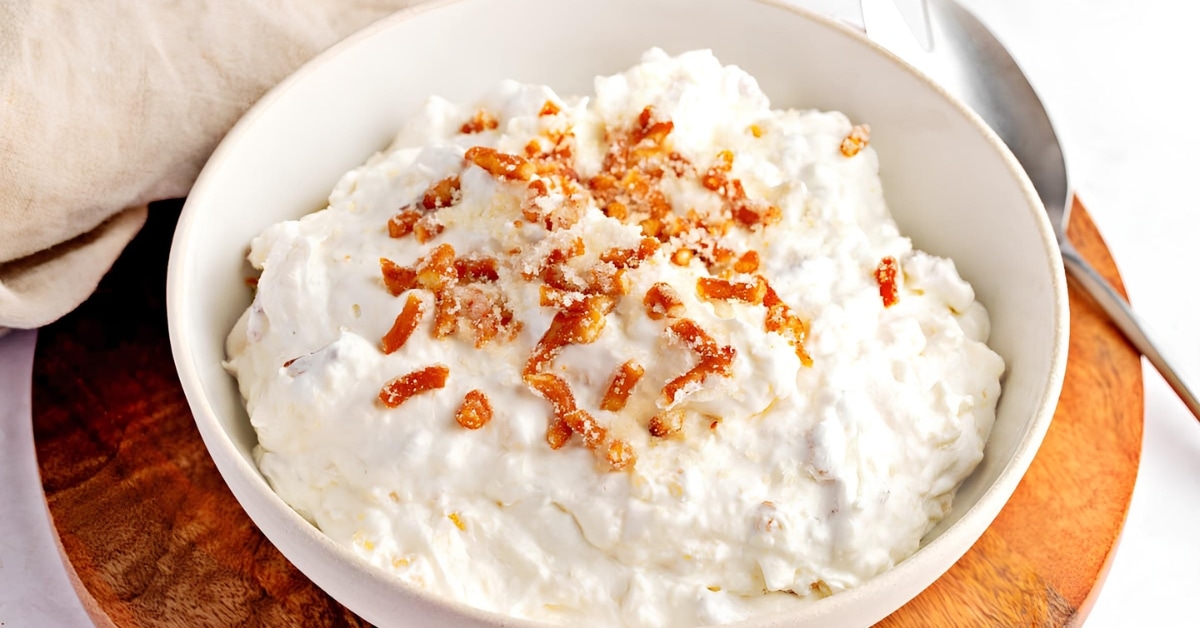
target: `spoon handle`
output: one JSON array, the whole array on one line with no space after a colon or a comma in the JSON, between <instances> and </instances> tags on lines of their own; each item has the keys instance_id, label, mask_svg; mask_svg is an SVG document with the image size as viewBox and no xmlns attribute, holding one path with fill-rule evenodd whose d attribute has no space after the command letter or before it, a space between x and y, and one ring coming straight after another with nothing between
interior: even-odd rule
<instances>
[{"instance_id":1,"label":"spoon handle","mask_svg":"<svg viewBox=\"0 0 1200 628\"><path fill-rule=\"evenodd\" d=\"M1062 253L1066 269L1107 314L1112 322L1118 327L1129 341L1147 358L1196 418L1200 420L1200 402L1183 381L1178 373L1147 334L1143 325L1136 316L1127 301L1120 295L1079 254L1069 242L1061 242Z\"/></svg>"}]
</instances>

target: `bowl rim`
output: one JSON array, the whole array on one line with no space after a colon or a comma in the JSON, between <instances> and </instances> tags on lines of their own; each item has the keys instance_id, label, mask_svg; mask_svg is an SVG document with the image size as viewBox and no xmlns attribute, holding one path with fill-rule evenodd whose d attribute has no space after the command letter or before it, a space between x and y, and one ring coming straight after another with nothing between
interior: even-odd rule
<instances>
[{"instance_id":1,"label":"bowl rim","mask_svg":"<svg viewBox=\"0 0 1200 628\"><path fill-rule=\"evenodd\" d=\"M187 196L171 243L166 286L168 327L174 363L195 423L219 473L244 510L278 550L315 584L335 577L314 571L327 566L285 547L307 545L337 561L340 574L386 580L388 587L440 610L454 612L462 619L500 625L540 626L544 623L486 610L428 592L391 577L337 543L292 509L273 491L261 472L247 461L222 428L215 409L206 394L194 351L195 340L184 333L193 316L185 306L190 302L184 279L193 266L191 234L217 172L253 127L284 95L344 52L378 36L399 23L464 0L428 0L396 11L354 32L306 62L262 95L236 122L209 157ZM817 622L844 607L871 602L886 606L889 615L929 586L966 553L993 522L1032 463L1055 413L1065 375L1069 337L1069 313L1066 278L1058 243L1042 203L1027 173L995 132L972 109L919 70L867 37L862 30L835 18L785 0L737 0L777 7L858 42L892 63L900 71L912 75L966 119L1000 157L1026 199L1025 210L1031 212L1050 270L1053 299L1053 342L1045 389L1010 459L967 511L943 532L896 565L855 587L812 603L811 619ZM730 626L782 625L794 611L758 615ZM937 567L938 577L914 587L910 575L922 568ZM388 617L363 616L370 621L387 623ZM344 601L320 584L316 585L343 605ZM346 607L357 614L363 609ZM287 536L288 544L276 542Z\"/></svg>"}]
</instances>

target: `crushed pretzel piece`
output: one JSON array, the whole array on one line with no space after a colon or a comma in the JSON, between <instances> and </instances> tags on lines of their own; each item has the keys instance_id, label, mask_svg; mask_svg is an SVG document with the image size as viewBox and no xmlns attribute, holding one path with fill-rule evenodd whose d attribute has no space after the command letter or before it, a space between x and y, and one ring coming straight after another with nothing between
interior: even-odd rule
<instances>
[{"instance_id":1,"label":"crushed pretzel piece","mask_svg":"<svg viewBox=\"0 0 1200 628\"><path fill-rule=\"evenodd\" d=\"M402 209L401 211L389 219L387 227L390 238L400 238L405 236L412 232L415 226L424 214L413 209Z\"/></svg>"},{"instance_id":2,"label":"crushed pretzel piece","mask_svg":"<svg viewBox=\"0 0 1200 628\"><path fill-rule=\"evenodd\" d=\"M560 265L564 263L569 259L583 255L586 252L585 243L582 237L577 236L571 240L567 246L552 249L544 262L544 266L551 266Z\"/></svg>"},{"instance_id":3,"label":"crushed pretzel piece","mask_svg":"<svg viewBox=\"0 0 1200 628\"><path fill-rule=\"evenodd\" d=\"M861 124L853 126L850 133L843 141L840 146L840 151L846 158L853 157L869 144L870 132L870 126L866 124Z\"/></svg>"},{"instance_id":4,"label":"crushed pretzel piece","mask_svg":"<svg viewBox=\"0 0 1200 628\"><path fill-rule=\"evenodd\" d=\"M686 347L702 356L714 353L718 346L711 336L693 320L688 318L682 318L671 324L667 329L668 337L680 340Z\"/></svg>"},{"instance_id":5,"label":"crushed pretzel piece","mask_svg":"<svg viewBox=\"0 0 1200 628\"><path fill-rule=\"evenodd\" d=\"M767 293L767 282L760 276L756 276L752 282L733 282L723 279L708 277L702 277L697 280L697 294L701 297L708 300L735 300L753 304L760 304Z\"/></svg>"},{"instance_id":6,"label":"crushed pretzel piece","mask_svg":"<svg viewBox=\"0 0 1200 628\"><path fill-rule=\"evenodd\" d=\"M747 228L752 228L759 225L768 226L779 223L782 218L782 212L777 206L761 201L752 200L745 197L743 192L741 192L742 197L734 199L731 210L735 221ZM735 181L738 185L740 190L740 182Z\"/></svg>"},{"instance_id":7,"label":"crushed pretzel piece","mask_svg":"<svg viewBox=\"0 0 1200 628\"><path fill-rule=\"evenodd\" d=\"M813 362L804 346L804 342L808 333L808 324L793 313L789 307L782 301L769 285L762 304L767 307L767 313L763 323L766 331L783 336L794 349L803 366L812 366Z\"/></svg>"},{"instance_id":8,"label":"crushed pretzel piece","mask_svg":"<svg viewBox=\"0 0 1200 628\"><path fill-rule=\"evenodd\" d=\"M415 288L418 284L417 272L410 268L400 266L387 258L380 258L381 270L385 287L392 296L397 296L408 290Z\"/></svg>"},{"instance_id":9,"label":"crushed pretzel piece","mask_svg":"<svg viewBox=\"0 0 1200 628\"><path fill-rule=\"evenodd\" d=\"M600 404L601 409L614 412L618 412L624 408L633 389L644 375L645 369L633 360L629 360L619 367L605 393Z\"/></svg>"},{"instance_id":10,"label":"crushed pretzel piece","mask_svg":"<svg viewBox=\"0 0 1200 628\"><path fill-rule=\"evenodd\" d=\"M455 253L453 247L446 242L434 248L424 257L417 260L416 269L418 282L425 288L434 293L434 336L439 339L447 337L456 332L459 325L460 306L453 289L457 282L457 271L454 266Z\"/></svg>"},{"instance_id":11,"label":"crushed pretzel piece","mask_svg":"<svg viewBox=\"0 0 1200 628\"><path fill-rule=\"evenodd\" d=\"M461 191L461 183L458 176L450 176L439 181L430 187L423 196L422 205L426 210L435 210L453 205L460 199Z\"/></svg>"},{"instance_id":12,"label":"crushed pretzel piece","mask_svg":"<svg viewBox=\"0 0 1200 628\"><path fill-rule=\"evenodd\" d=\"M648 430L651 435L657 438L666 438L682 430L683 424L683 412L678 409L671 409L654 415L650 420L648 424Z\"/></svg>"},{"instance_id":13,"label":"crushed pretzel piece","mask_svg":"<svg viewBox=\"0 0 1200 628\"><path fill-rule=\"evenodd\" d=\"M679 248L671 255L671 261L674 265L681 266L687 266L691 261L695 253L691 249L685 248Z\"/></svg>"},{"instance_id":14,"label":"crushed pretzel piece","mask_svg":"<svg viewBox=\"0 0 1200 628\"><path fill-rule=\"evenodd\" d=\"M725 189L728 183L727 175L731 170L734 158L732 152L727 150L722 150L718 155L712 166L706 171L701 180L701 184L707 189L714 191L720 191Z\"/></svg>"},{"instance_id":15,"label":"crushed pretzel piece","mask_svg":"<svg viewBox=\"0 0 1200 628\"><path fill-rule=\"evenodd\" d=\"M524 149L525 154L527 158L532 158L542 153L542 149L541 144L537 138L533 138L527 143Z\"/></svg>"},{"instance_id":16,"label":"crushed pretzel piece","mask_svg":"<svg viewBox=\"0 0 1200 628\"><path fill-rule=\"evenodd\" d=\"M735 255L734 251L718 244L713 247L711 253L711 257L713 264L720 266L728 265L733 260Z\"/></svg>"},{"instance_id":17,"label":"crushed pretzel piece","mask_svg":"<svg viewBox=\"0 0 1200 628\"><path fill-rule=\"evenodd\" d=\"M600 261L612 264L618 268L637 268L643 262L653 256L660 246L660 242L652 237L643 237L636 249L630 248L611 248L601 253Z\"/></svg>"},{"instance_id":18,"label":"crushed pretzel piece","mask_svg":"<svg viewBox=\"0 0 1200 628\"><path fill-rule=\"evenodd\" d=\"M415 265L416 277L421 286L436 293L443 288L456 282L458 278L457 271L454 264L455 252L452 246L448 243L444 243L435 247L425 256L417 260Z\"/></svg>"},{"instance_id":19,"label":"crushed pretzel piece","mask_svg":"<svg viewBox=\"0 0 1200 628\"><path fill-rule=\"evenodd\" d=\"M601 296L585 296L585 304L577 311L568 310L560 311L552 320L551 324L534 349L527 362L523 372L526 377L540 372L559 355L564 347L569 344L589 344L595 341L603 330L606 323L606 315L613 307L612 300Z\"/></svg>"},{"instance_id":20,"label":"crushed pretzel piece","mask_svg":"<svg viewBox=\"0 0 1200 628\"><path fill-rule=\"evenodd\" d=\"M666 137L673 129L673 121L656 119L655 112L652 106L646 106L639 115L638 124L632 138L635 145L645 142L655 145L661 144Z\"/></svg>"},{"instance_id":21,"label":"crushed pretzel piece","mask_svg":"<svg viewBox=\"0 0 1200 628\"><path fill-rule=\"evenodd\" d=\"M899 267L897 260L891 256L885 256L874 271L875 278L879 285L879 291L884 307L891 307L899 301L899 288L897 282Z\"/></svg>"},{"instance_id":22,"label":"crushed pretzel piece","mask_svg":"<svg viewBox=\"0 0 1200 628\"><path fill-rule=\"evenodd\" d=\"M473 389L466 394L463 403L455 415L455 419L458 424L467 429L476 430L481 428L493 419L493 410L487 396L481 390Z\"/></svg>"},{"instance_id":23,"label":"crushed pretzel piece","mask_svg":"<svg viewBox=\"0 0 1200 628\"><path fill-rule=\"evenodd\" d=\"M506 181L527 181L532 178L536 170L533 164L523 157L513 154L500 152L488 147L476 146L467 150L464 156L466 160L478 166L498 179Z\"/></svg>"},{"instance_id":24,"label":"crushed pretzel piece","mask_svg":"<svg viewBox=\"0 0 1200 628\"><path fill-rule=\"evenodd\" d=\"M710 375L716 375L729 378L732 374L732 364L737 352L732 346L719 346L710 354L702 354L698 363L693 367L681 375L668 381L662 388L662 398L665 405L674 404L680 396L699 388Z\"/></svg>"},{"instance_id":25,"label":"crushed pretzel piece","mask_svg":"<svg viewBox=\"0 0 1200 628\"><path fill-rule=\"evenodd\" d=\"M494 282L499 279L497 258L488 256L482 257L462 257L454 259L454 265L459 281L463 283L488 282Z\"/></svg>"},{"instance_id":26,"label":"crushed pretzel piece","mask_svg":"<svg viewBox=\"0 0 1200 628\"><path fill-rule=\"evenodd\" d=\"M560 291L586 293L588 289L586 279L575 270L563 264L545 265L541 270L540 277L544 283Z\"/></svg>"},{"instance_id":27,"label":"crushed pretzel piece","mask_svg":"<svg viewBox=\"0 0 1200 628\"><path fill-rule=\"evenodd\" d=\"M749 229L760 225L768 226L781 221L782 213L779 208L762 200L749 198L740 179L728 177L734 159L732 153L726 150L720 152L712 165L701 179L701 185L721 196L730 215L736 222Z\"/></svg>"},{"instance_id":28,"label":"crushed pretzel piece","mask_svg":"<svg viewBox=\"0 0 1200 628\"><path fill-rule=\"evenodd\" d=\"M632 447L626 442L620 439L612 439L609 443L605 457L610 466L614 470L622 470L636 463L636 454Z\"/></svg>"},{"instance_id":29,"label":"crushed pretzel piece","mask_svg":"<svg viewBox=\"0 0 1200 628\"><path fill-rule=\"evenodd\" d=\"M446 366L438 364L417 370L390 380L382 387L378 397L387 408L396 408L415 395L444 387L450 371Z\"/></svg>"},{"instance_id":30,"label":"crushed pretzel piece","mask_svg":"<svg viewBox=\"0 0 1200 628\"><path fill-rule=\"evenodd\" d=\"M658 238L662 231L663 224L661 219L653 217L649 217L639 223L643 235L654 238Z\"/></svg>"},{"instance_id":31,"label":"crushed pretzel piece","mask_svg":"<svg viewBox=\"0 0 1200 628\"><path fill-rule=\"evenodd\" d=\"M434 214L427 214L419 219L413 226L413 234L419 243L424 244L441 234L444 229L444 225L438 219Z\"/></svg>"},{"instance_id":32,"label":"crushed pretzel piece","mask_svg":"<svg viewBox=\"0 0 1200 628\"><path fill-rule=\"evenodd\" d=\"M452 335L459 330L459 315L461 308L456 292L451 288L436 290L434 294L434 338L443 339Z\"/></svg>"},{"instance_id":33,"label":"crushed pretzel piece","mask_svg":"<svg viewBox=\"0 0 1200 628\"><path fill-rule=\"evenodd\" d=\"M419 324L425 311L424 302L414 294L410 294L402 311L398 314L392 327L383 337L381 341L381 348L384 354L390 354L402 348Z\"/></svg>"},{"instance_id":34,"label":"crushed pretzel piece","mask_svg":"<svg viewBox=\"0 0 1200 628\"><path fill-rule=\"evenodd\" d=\"M586 270L586 292L591 295L602 295L612 297L622 296L629 293L631 284L624 268L619 268L613 265L602 264Z\"/></svg>"},{"instance_id":35,"label":"crushed pretzel piece","mask_svg":"<svg viewBox=\"0 0 1200 628\"><path fill-rule=\"evenodd\" d=\"M549 307L557 310L578 313L583 311L587 306L585 294L578 292L561 290L547 284L539 286L539 304L543 307Z\"/></svg>"},{"instance_id":36,"label":"crushed pretzel piece","mask_svg":"<svg viewBox=\"0 0 1200 628\"><path fill-rule=\"evenodd\" d=\"M573 430L563 419L555 417L551 422L547 430L546 439L551 448L555 450L559 449L565 445L570 439L573 434Z\"/></svg>"},{"instance_id":37,"label":"crushed pretzel piece","mask_svg":"<svg viewBox=\"0 0 1200 628\"><path fill-rule=\"evenodd\" d=\"M594 450L607 439L607 430L598 424L592 416L585 411L577 407L574 396L567 382L556 375L548 373L539 373L525 377L525 381L534 392L550 403L555 417L568 425L573 433L578 433L582 436L587 447Z\"/></svg>"},{"instance_id":38,"label":"crushed pretzel piece","mask_svg":"<svg viewBox=\"0 0 1200 628\"><path fill-rule=\"evenodd\" d=\"M744 253L734 264L733 268L735 272L746 274L754 273L759 269L760 263L759 255L755 250L751 250Z\"/></svg>"},{"instance_id":39,"label":"crushed pretzel piece","mask_svg":"<svg viewBox=\"0 0 1200 628\"><path fill-rule=\"evenodd\" d=\"M646 293L643 300L643 304L649 317L653 320L659 320L670 317L672 318L682 316L685 310L684 304L675 289L665 282L656 282Z\"/></svg>"},{"instance_id":40,"label":"crushed pretzel piece","mask_svg":"<svg viewBox=\"0 0 1200 628\"><path fill-rule=\"evenodd\" d=\"M603 209L606 216L622 221L628 218L629 213L628 208L625 204L615 200L608 203Z\"/></svg>"},{"instance_id":41,"label":"crushed pretzel piece","mask_svg":"<svg viewBox=\"0 0 1200 628\"><path fill-rule=\"evenodd\" d=\"M720 346L693 320L684 318L676 321L667 328L668 337L678 339L699 357L697 364L686 372L669 381L663 386L662 393L663 400L667 406L674 404L680 395L700 387L709 375L732 376L732 365L736 355L736 349L730 345Z\"/></svg>"},{"instance_id":42,"label":"crushed pretzel piece","mask_svg":"<svg viewBox=\"0 0 1200 628\"><path fill-rule=\"evenodd\" d=\"M467 134L479 133L488 130L492 130L498 128L499 122L494 115L483 109L479 109L472 118L460 127L460 133Z\"/></svg>"},{"instance_id":43,"label":"crushed pretzel piece","mask_svg":"<svg viewBox=\"0 0 1200 628\"><path fill-rule=\"evenodd\" d=\"M466 328L467 334L473 341L476 348L481 348L498 337L507 340L513 339L522 327L521 323L515 320L513 312L509 308L502 293L493 287L482 287L478 285L469 284L457 286L451 290L455 303L455 328L448 333ZM468 324L459 326L458 322L465 319Z\"/></svg>"}]
</instances>

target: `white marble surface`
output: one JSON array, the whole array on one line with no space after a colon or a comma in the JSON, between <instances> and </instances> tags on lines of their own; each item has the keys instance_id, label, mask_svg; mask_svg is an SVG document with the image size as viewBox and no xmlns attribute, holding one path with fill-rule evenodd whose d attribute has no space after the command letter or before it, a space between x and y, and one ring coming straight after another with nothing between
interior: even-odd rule
<instances>
[{"instance_id":1,"label":"white marble surface","mask_svg":"<svg viewBox=\"0 0 1200 628\"><path fill-rule=\"evenodd\" d=\"M1195 84L1200 63L1200 4L1168 0L963 0L1011 49L1042 96L1060 131L1074 184L1103 233L1124 276L1137 311L1195 387L1200 387L1200 290L1196 284L1197 247L1193 243L1200 230L1200 125L1196 125L1200 100ZM1087 622L1087 627L1194 625L1200 574L1200 427L1152 369L1146 367L1146 409L1143 459L1123 539L1107 582ZM55 553L35 474L28 414L28 373L33 334L14 334L0 339L0 488L0 626L74 626L87 622ZM839 0L809 0L850 20L857 12Z\"/></svg>"}]
</instances>

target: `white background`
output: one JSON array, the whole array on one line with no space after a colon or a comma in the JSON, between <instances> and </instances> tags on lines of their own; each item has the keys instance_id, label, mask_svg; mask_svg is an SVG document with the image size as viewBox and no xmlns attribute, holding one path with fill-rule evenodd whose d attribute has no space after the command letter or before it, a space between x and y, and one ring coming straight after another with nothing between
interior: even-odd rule
<instances>
[{"instance_id":1,"label":"white background","mask_svg":"<svg viewBox=\"0 0 1200 628\"><path fill-rule=\"evenodd\" d=\"M1200 103L1195 84L1200 77L1200 8L1195 2L1170 0L963 0L1015 54L1049 109L1063 141L1073 183L1105 237L1122 272L1137 311L1195 388L1200 387L1200 250L1195 243L1200 230ZM1107 582L1087 623L1088 628L1196 625L1200 594L1200 425L1147 366L1144 446L1141 467L1123 539ZM0 339L0 614L3 627L72 625L86 622L54 552L33 460L27 401L31 337L25 333ZM833 7L840 16L858 13L843 0L809 0L808 4Z\"/></svg>"}]
</instances>

